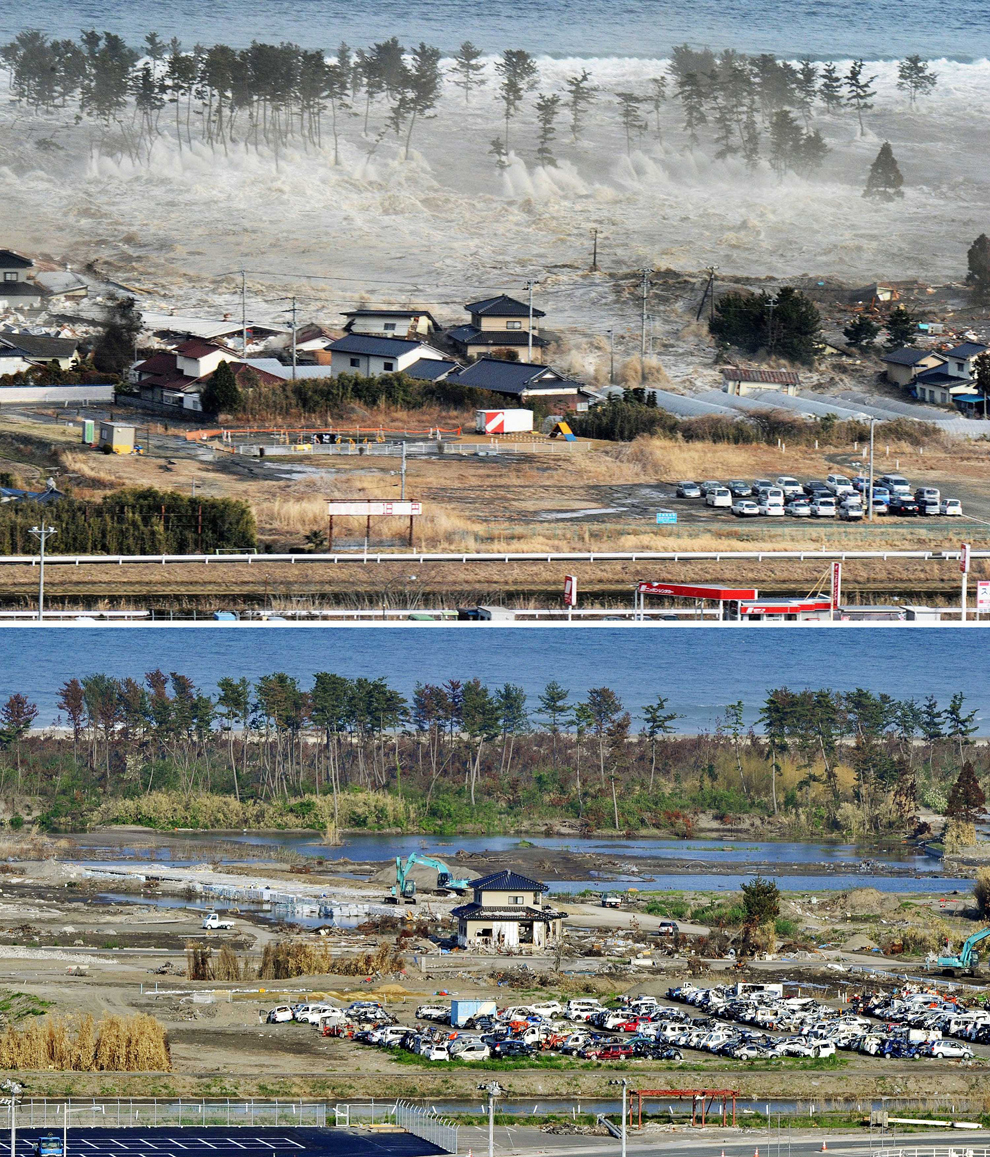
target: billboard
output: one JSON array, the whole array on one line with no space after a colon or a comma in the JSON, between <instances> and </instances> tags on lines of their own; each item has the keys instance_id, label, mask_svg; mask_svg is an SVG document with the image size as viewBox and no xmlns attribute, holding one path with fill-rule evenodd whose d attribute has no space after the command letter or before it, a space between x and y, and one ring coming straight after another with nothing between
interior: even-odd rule
<instances>
[{"instance_id":1,"label":"billboard","mask_svg":"<svg viewBox=\"0 0 990 1157\"><path fill-rule=\"evenodd\" d=\"M329 501L327 513L331 516L356 516L360 517L383 516L410 517L422 514L422 503L407 501Z\"/></svg>"}]
</instances>

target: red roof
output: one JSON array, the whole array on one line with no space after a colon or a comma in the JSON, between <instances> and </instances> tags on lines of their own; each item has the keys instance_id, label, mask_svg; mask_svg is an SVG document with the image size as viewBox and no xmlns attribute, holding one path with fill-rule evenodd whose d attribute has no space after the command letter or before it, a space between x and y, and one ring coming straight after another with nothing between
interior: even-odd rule
<instances>
[{"instance_id":1,"label":"red roof","mask_svg":"<svg viewBox=\"0 0 990 1157\"><path fill-rule=\"evenodd\" d=\"M641 582L638 586L639 593L674 597L706 599L718 601L753 599L757 597L757 590L750 588L745 589L710 586L659 583L655 582Z\"/></svg>"},{"instance_id":2,"label":"red roof","mask_svg":"<svg viewBox=\"0 0 990 1157\"><path fill-rule=\"evenodd\" d=\"M183 357L191 359L199 359L218 352L234 353L224 346L196 338L192 338L176 348L176 353Z\"/></svg>"}]
</instances>

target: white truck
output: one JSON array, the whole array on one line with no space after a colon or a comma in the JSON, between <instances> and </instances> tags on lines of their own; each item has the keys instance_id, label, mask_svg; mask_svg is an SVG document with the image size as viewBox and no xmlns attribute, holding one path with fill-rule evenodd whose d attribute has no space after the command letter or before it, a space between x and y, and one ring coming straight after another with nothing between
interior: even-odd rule
<instances>
[{"instance_id":1,"label":"white truck","mask_svg":"<svg viewBox=\"0 0 990 1157\"><path fill-rule=\"evenodd\" d=\"M204 917L201 927L205 930L229 930L233 928L233 923L230 921L222 920L217 912L211 912Z\"/></svg>"}]
</instances>

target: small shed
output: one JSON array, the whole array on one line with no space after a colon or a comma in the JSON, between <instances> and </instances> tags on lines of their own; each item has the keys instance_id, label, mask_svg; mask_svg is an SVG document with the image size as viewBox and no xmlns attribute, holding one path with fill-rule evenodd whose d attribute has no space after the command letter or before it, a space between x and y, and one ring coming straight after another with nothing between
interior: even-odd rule
<instances>
[{"instance_id":1,"label":"small shed","mask_svg":"<svg viewBox=\"0 0 990 1157\"><path fill-rule=\"evenodd\" d=\"M796 395L800 384L800 375L793 371L760 369L741 367L729 367L722 370L723 382L723 391L729 394L741 396L757 390L777 389L788 395Z\"/></svg>"},{"instance_id":2,"label":"small shed","mask_svg":"<svg viewBox=\"0 0 990 1157\"><path fill-rule=\"evenodd\" d=\"M134 452L136 431L134 426L115 422L100 422L99 449L119 454L130 454Z\"/></svg>"}]
</instances>

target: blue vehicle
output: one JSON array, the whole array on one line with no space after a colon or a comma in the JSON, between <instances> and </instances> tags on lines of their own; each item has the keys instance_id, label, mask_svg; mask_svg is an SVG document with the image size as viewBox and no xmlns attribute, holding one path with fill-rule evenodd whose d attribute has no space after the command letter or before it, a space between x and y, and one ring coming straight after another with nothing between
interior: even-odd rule
<instances>
[{"instance_id":1,"label":"blue vehicle","mask_svg":"<svg viewBox=\"0 0 990 1157\"><path fill-rule=\"evenodd\" d=\"M41 1136L32 1144L36 1157L64 1157L63 1141L62 1136L54 1133L49 1133Z\"/></svg>"}]
</instances>

